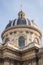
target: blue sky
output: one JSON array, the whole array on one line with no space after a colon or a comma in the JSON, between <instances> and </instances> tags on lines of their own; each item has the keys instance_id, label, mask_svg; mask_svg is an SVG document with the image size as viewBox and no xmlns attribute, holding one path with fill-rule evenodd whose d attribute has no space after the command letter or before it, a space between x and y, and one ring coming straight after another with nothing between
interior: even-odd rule
<instances>
[{"instance_id":1,"label":"blue sky","mask_svg":"<svg viewBox=\"0 0 43 65\"><path fill-rule=\"evenodd\" d=\"M26 15L29 19L34 19L35 23L37 24L42 33L43 36L43 0L0 0L0 42L2 42L2 40L1 40L1 34L2 32L5 28L9 21L9 20L13 20L13 19L17 18L18 15L17 15L21 8L20 6L21 5L21 1L22 1L22 9L25 12ZM43 42L43 38L42 38L42 42ZM43 44L43 43L42 44Z\"/></svg>"}]
</instances>

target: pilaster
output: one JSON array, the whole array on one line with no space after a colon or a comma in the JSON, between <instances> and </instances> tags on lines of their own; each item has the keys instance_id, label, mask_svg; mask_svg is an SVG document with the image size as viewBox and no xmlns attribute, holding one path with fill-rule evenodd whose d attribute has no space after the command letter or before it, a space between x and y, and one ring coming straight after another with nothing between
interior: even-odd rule
<instances>
[{"instance_id":1,"label":"pilaster","mask_svg":"<svg viewBox=\"0 0 43 65\"><path fill-rule=\"evenodd\" d=\"M4 65L11 65L11 63L9 59L5 59L4 61Z\"/></svg>"}]
</instances>

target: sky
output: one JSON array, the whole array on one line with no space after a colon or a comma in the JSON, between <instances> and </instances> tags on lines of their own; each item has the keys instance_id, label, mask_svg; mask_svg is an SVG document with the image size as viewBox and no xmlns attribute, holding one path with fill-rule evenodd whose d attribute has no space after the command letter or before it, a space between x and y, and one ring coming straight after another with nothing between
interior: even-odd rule
<instances>
[{"instance_id":1,"label":"sky","mask_svg":"<svg viewBox=\"0 0 43 65\"><path fill-rule=\"evenodd\" d=\"M22 9L25 13L27 18L32 19L34 19L35 22L38 26L42 33L42 46L43 44L43 0L0 0L0 42L2 42L1 35L7 24L8 24L9 20L13 20L18 17L18 13L21 9L21 3L22 5Z\"/></svg>"}]
</instances>

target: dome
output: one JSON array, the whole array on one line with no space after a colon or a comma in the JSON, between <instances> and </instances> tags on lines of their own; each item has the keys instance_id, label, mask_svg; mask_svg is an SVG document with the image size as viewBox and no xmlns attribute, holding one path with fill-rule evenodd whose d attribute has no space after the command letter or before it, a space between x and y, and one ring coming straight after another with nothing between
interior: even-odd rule
<instances>
[{"instance_id":1,"label":"dome","mask_svg":"<svg viewBox=\"0 0 43 65\"><path fill-rule=\"evenodd\" d=\"M5 29L9 28L10 27L21 25L22 26L23 25L28 26L32 26L37 28L37 26L34 22L34 20L30 20L27 18L25 18L25 13L22 11L21 10L18 14L18 19L15 19L11 21L10 20Z\"/></svg>"},{"instance_id":2,"label":"dome","mask_svg":"<svg viewBox=\"0 0 43 65\"><path fill-rule=\"evenodd\" d=\"M41 46L40 42L41 44L41 36L42 36L40 31L36 24L35 24L34 20L31 20L25 17L25 13L23 11L19 11L18 16L18 18L11 21L10 20L6 27L4 31L2 33L1 38L2 36L3 45L7 44L5 45L9 44L7 45L10 46L16 50L19 51L23 51L36 46L36 47L40 48Z\"/></svg>"}]
</instances>

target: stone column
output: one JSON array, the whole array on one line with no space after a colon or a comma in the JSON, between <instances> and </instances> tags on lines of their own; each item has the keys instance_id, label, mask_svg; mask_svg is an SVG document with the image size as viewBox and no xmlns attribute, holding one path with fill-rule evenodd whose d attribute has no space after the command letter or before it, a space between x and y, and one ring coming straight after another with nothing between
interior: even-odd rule
<instances>
[{"instance_id":1,"label":"stone column","mask_svg":"<svg viewBox=\"0 0 43 65\"><path fill-rule=\"evenodd\" d=\"M43 57L39 59L39 65L43 65Z\"/></svg>"},{"instance_id":2,"label":"stone column","mask_svg":"<svg viewBox=\"0 0 43 65\"><path fill-rule=\"evenodd\" d=\"M6 59L4 61L4 65L11 65L10 60Z\"/></svg>"},{"instance_id":3,"label":"stone column","mask_svg":"<svg viewBox=\"0 0 43 65\"><path fill-rule=\"evenodd\" d=\"M36 62L33 62L32 65L36 65Z\"/></svg>"},{"instance_id":4,"label":"stone column","mask_svg":"<svg viewBox=\"0 0 43 65\"><path fill-rule=\"evenodd\" d=\"M14 61L12 59L11 64L12 65L14 65Z\"/></svg>"},{"instance_id":5,"label":"stone column","mask_svg":"<svg viewBox=\"0 0 43 65\"><path fill-rule=\"evenodd\" d=\"M31 63L27 64L30 65L31 65Z\"/></svg>"},{"instance_id":6,"label":"stone column","mask_svg":"<svg viewBox=\"0 0 43 65\"><path fill-rule=\"evenodd\" d=\"M32 65L36 65L37 64L35 59L34 61L33 59L32 64Z\"/></svg>"}]
</instances>

